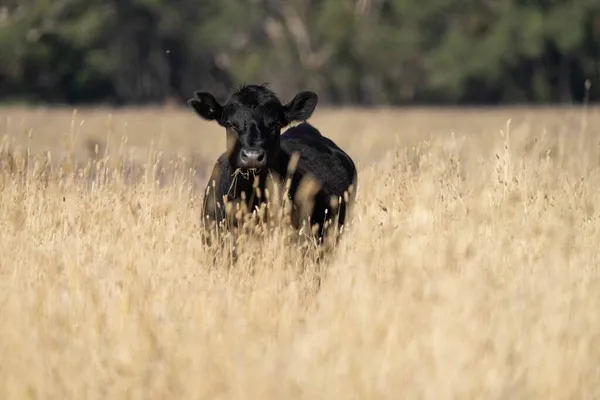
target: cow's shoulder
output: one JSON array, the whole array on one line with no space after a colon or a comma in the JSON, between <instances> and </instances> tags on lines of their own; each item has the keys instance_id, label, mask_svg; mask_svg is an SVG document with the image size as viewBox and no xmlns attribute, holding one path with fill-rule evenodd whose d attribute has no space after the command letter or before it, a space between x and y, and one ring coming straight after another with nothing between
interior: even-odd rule
<instances>
[{"instance_id":1,"label":"cow's shoulder","mask_svg":"<svg viewBox=\"0 0 600 400\"><path fill-rule=\"evenodd\" d=\"M303 123L287 130L281 137L281 147L284 152L289 155L296 153L300 156L298 163L298 170L302 173L309 172L319 180L326 193L341 195L354 180L356 173L356 168L350 156L346 153L334 142L320 133L318 129L307 123Z\"/></svg>"}]
</instances>

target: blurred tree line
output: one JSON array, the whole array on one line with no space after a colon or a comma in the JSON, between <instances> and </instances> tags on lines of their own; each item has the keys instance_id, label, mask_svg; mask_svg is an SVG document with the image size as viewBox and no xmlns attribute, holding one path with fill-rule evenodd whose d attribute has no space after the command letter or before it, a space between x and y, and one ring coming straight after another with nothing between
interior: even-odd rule
<instances>
[{"instance_id":1,"label":"blurred tree line","mask_svg":"<svg viewBox=\"0 0 600 400\"><path fill-rule=\"evenodd\" d=\"M586 80L591 81L590 98L600 98L600 0L170 0L0 0L0 101L87 103L102 102L115 104L160 102L170 98L185 100L197 89L213 91L221 100L231 86L243 82L259 83L268 82L285 99L290 99L297 90L308 89L318 91L322 103L360 105L426 103L452 103L581 102L586 96Z\"/></svg>"}]
</instances>

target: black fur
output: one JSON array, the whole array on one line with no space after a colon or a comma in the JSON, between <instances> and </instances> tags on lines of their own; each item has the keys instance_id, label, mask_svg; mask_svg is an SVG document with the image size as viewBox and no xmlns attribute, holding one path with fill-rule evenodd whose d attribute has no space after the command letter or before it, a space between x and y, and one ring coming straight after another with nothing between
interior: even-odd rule
<instances>
[{"instance_id":1,"label":"black fur","mask_svg":"<svg viewBox=\"0 0 600 400\"><path fill-rule=\"evenodd\" d=\"M337 221L338 228L345 224L349 210L355 199L357 183L357 171L352 159L331 140L325 137L313 126L305 122L312 114L318 102L317 94L307 91L298 93L291 102L282 105L277 96L264 85L244 85L234 91L226 103L222 106L210 93L196 92L195 97L187 101L203 119L217 121L227 131L227 149L217 160L208 183L202 211L202 215L206 222L226 222L229 227L235 225L232 218L226 218L224 196L231 204L241 201L244 193L249 211L255 210L265 200L264 191L268 174L275 175L281 182L286 179L292 154L297 153L299 157L291 181L289 196L293 201L292 224L298 229L304 217L310 217L310 225L317 224L317 238L322 239L326 233L325 220ZM240 174L234 182L233 175L235 170L244 166L240 159L241 149L257 148L266 153L266 166L247 178ZM302 207L298 190L305 178L310 175L318 184L318 190L312 198L312 209L306 210ZM258 186L263 194L260 199L253 187L254 175L258 180ZM281 134L281 129L295 121L302 122ZM332 199L338 200L339 204L331 203ZM300 215L303 210L308 213Z\"/></svg>"}]
</instances>

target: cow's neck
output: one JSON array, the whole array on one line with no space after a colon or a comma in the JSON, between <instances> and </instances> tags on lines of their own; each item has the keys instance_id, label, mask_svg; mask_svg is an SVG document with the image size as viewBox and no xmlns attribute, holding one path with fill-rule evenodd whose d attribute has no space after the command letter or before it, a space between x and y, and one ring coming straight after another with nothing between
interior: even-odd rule
<instances>
[{"instance_id":1,"label":"cow's neck","mask_svg":"<svg viewBox=\"0 0 600 400\"><path fill-rule=\"evenodd\" d=\"M256 193L254 189L254 180L258 177L258 186L263 192L266 179L267 171L263 170L258 174L254 175L250 173L235 173L235 171L231 171L231 176L229 180L230 184L227 195L230 199L241 199L243 193L248 201L256 202Z\"/></svg>"}]
</instances>

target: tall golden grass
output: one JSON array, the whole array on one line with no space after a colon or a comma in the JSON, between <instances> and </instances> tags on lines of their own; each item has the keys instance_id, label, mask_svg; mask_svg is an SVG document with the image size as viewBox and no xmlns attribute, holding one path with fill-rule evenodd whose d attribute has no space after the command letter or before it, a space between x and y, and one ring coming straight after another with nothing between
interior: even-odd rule
<instances>
[{"instance_id":1,"label":"tall golden grass","mask_svg":"<svg viewBox=\"0 0 600 400\"><path fill-rule=\"evenodd\" d=\"M79 110L0 108L0 384L1 399L49 398L290 399L406 399L600 399L600 167L600 113L595 109L319 110L311 121L356 159L359 170L356 210L337 250L325 264L317 264L310 249L287 245L282 231L260 237L245 237L236 265L229 265L225 255L203 247L199 229L202 191L211 166L224 147L224 135L217 126L201 121L189 111L83 109Z\"/></svg>"}]
</instances>

